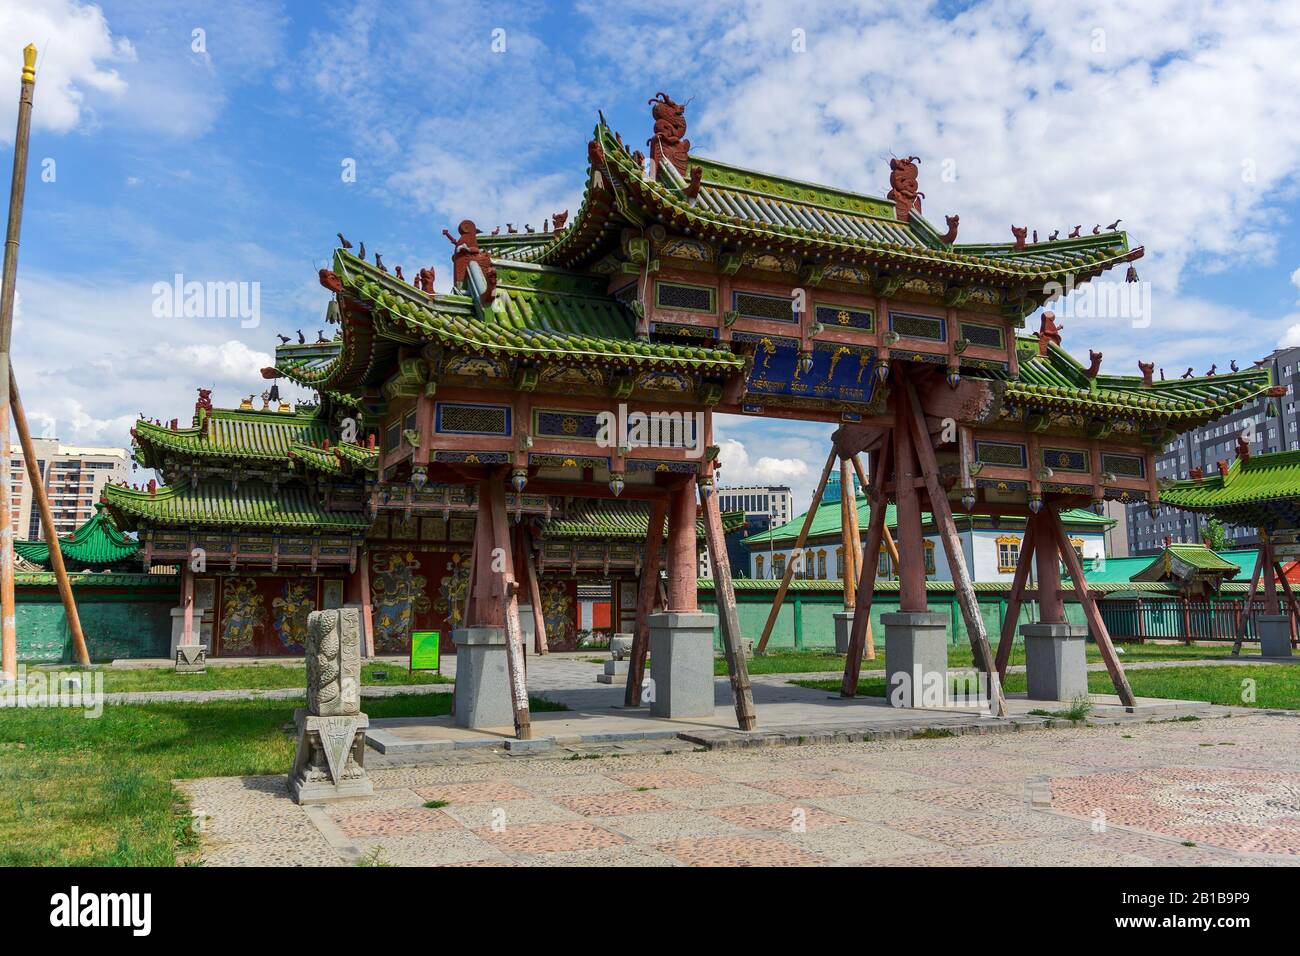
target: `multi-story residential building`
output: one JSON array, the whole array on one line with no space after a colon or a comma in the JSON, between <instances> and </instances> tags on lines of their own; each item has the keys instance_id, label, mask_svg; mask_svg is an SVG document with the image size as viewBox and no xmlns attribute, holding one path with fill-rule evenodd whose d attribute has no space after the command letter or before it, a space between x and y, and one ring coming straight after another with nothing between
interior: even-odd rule
<instances>
[{"instance_id":1,"label":"multi-story residential building","mask_svg":"<svg viewBox=\"0 0 1300 956\"><path fill-rule=\"evenodd\" d=\"M1262 398L1210 424L1181 435L1165 447L1156 459L1156 478L1185 479L1195 467L1207 474L1215 473L1218 460L1234 460L1238 436L1254 434L1250 447L1253 454L1300 449L1300 415L1297 411L1295 386L1300 377L1300 348L1278 349L1256 365L1271 366L1274 383L1287 387L1287 394L1279 398ZM1197 542L1201 540L1206 516L1160 505L1153 516L1145 504L1128 505L1126 519L1130 551L1136 555L1155 554L1163 548L1166 536L1174 541ZM1227 547L1246 548L1259 544L1256 528L1227 527ZM1273 403L1276 415L1268 415L1268 404Z\"/></svg>"},{"instance_id":2,"label":"multi-story residential building","mask_svg":"<svg viewBox=\"0 0 1300 956\"><path fill-rule=\"evenodd\" d=\"M727 549L733 575L744 577L750 565L748 552L743 543L744 537L785 524L793 517L793 496L789 486L722 486L717 489L720 512L743 512L745 516L744 527L727 536ZM711 569L708 564L707 551L702 551L700 577L711 577Z\"/></svg>"},{"instance_id":3,"label":"multi-story residential building","mask_svg":"<svg viewBox=\"0 0 1300 956\"><path fill-rule=\"evenodd\" d=\"M38 439L32 441L37 459L37 467L49 498L56 529L60 536L69 535L94 514L94 507L105 484L111 481L126 481L130 472L128 453L121 448L63 445L56 439ZM11 509L12 529L15 538L31 540L45 537L26 471L21 445L12 444L10 463L12 480Z\"/></svg>"}]
</instances>

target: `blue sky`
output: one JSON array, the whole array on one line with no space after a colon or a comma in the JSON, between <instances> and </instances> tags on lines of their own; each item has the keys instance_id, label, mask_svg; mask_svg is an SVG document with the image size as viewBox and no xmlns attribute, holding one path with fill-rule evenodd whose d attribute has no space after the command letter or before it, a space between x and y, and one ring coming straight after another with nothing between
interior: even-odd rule
<instances>
[{"instance_id":1,"label":"blue sky","mask_svg":"<svg viewBox=\"0 0 1300 956\"><path fill-rule=\"evenodd\" d=\"M962 241L1007 241L1011 222L1048 232L1120 218L1148 255L1138 265L1151 306L1149 326L1122 316L1068 315L1064 345L1078 355L1103 350L1107 370L1136 373L1136 359L1153 359L1171 373L1256 360L1284 341L1300 345L1300 192L1300 17L1293 4L1255 3L1246 17L1229 4L1073 3L824 4L820 3L422 4L320 8L313 4L81 4L70 0L0 1L0 164L9 169L20 46L32 40L41 50L13 359L30 413L42 432L81 443L125 444L134 415L187 418L196 386L213 387L220 405L260 390L276 334L321 329L325 295L315 280L340 231L410 272L432 263L446 289L450 247L440 231L467 216L482 225L534 223L579 204L588 138L599 108L631 143L649 135L648 98L660 89L686 101L693 151L727 161L883 196L890 154L919 155L927 218L960 213ZM804 499L825 455L825 427L733 420L723 423L725 479L790 482ZM154 316L152 286L178 273L188 280L258 282L261 323ZM340 175L354 161L355 183Z\"/></svg>"}]
</instances>

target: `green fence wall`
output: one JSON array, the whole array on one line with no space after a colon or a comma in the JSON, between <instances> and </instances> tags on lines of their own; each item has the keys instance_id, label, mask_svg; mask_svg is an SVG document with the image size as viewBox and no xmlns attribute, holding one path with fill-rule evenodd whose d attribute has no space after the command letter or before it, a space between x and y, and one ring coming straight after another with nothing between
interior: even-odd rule
<instances>
[{"instance_id":1,"label":"green fence wall","mask_svg":"<svg viewBox=\"0 0 1300 956\"><path fill-rule=\"evenodd\" d=\"M167 657L170 651L171 609L179 603L179 578L175 575L73 573L73 592L91 660L100 661L132 657ZM16 620L19 662L29 663L70 662L75 660L69 628L52 571L16 575Z\"/></svg>"},{"instance_id":2,"label":"green fence wall","mask_svg":"<svg viewBox=\"0 0 1300 956\"><path fill-rule=\"evenodd\" d=\"M768 644L768 649L834 649L834 613L843 611L843 596L839 590L800 591L792 589L786 596ZM774 590L736 590L736 604L742 632L746 639L758 641L771 608ZM948 638L951 644L965 644L969 639L963 617L951 590L933 592L929 596L930 611L949 615ZM979 593L977 597L987 633L996 644L1006 613L1006 593ZM896 613L899 608L899 593L895 590L875 595L871 613L873 637L877 647L885 645L885 632L880 620L881 614ZM716 614L716 602L712 590L702 588L699 593L701 609ZM1070 623L1085 624L1081 606L1076 603L1066 603L1066 617ZM1035 621L1036 605L1028 604L1021 609L1020 622ZM721 650L720 631L715 627L715 646Z\"/></svg>"}]
</instances>

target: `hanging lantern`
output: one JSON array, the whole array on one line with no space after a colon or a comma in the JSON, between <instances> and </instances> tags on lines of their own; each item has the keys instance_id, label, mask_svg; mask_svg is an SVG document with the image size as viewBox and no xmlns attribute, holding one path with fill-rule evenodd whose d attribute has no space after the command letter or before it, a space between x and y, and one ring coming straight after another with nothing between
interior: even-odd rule
<instances>
[{"instance_id":1,"label":"hanging lantern","mask_svg":"<svg viewBox=\"0 0 1300 956\"><path fill-rule=\"evenodd\" d=\"M701 495L706 496L712 492L714 487L714 481L712 476L701 476L697 482Z\"/></svg>"},{"instance_id":2,"label":"hanging lantern","mask_svg":"<svg viewBox=\"0 0 1300 956\"><path fill-rule=\"evenodd\" d=\"M959 384L961 380L961 375L958 367L953 366L948 368L947 377L947 381L950 387L955 389Z\"/></svg>"},{"instance_id":3,"label":"hanging lantern","mask_svg":"<svg viewBox=\"0 0 1300 956\"><path fill-rule=\"evenodd\" d=\"M620 496L625 487L624 476L620 473L612 473L608 485L609 489L614 496Z\"/></svg>"},{"instance_id":4,"label":"hanging lantern","mask_svg":"<svg viewBox=\"0 0 1300 956\"><path fill-rule=\"evenodd\" d=\"M427 472L425 466L416 466L413 470L411 475L410 482L415 491L420 492L425 488L428 480Z\"/></svg>"},{"instance_id":5,"label":"hanging lantern","mask_svg":"<svg viewBox=\"0 0 1300 956\"><path fill-rule=\"evenodd\" d=\"M1043 505L1043 501L1040 495L1030 495L1028 502L1028 507L1031 512L1035 514L1039 513Z\"/></svg>"},{"instance_id":6,"label":"hanging lantern","mask_svg":"<svg viewBox=\"0 0 1300 956\"><path fill-rule=\"evenodd\" d=\"M960 500L963 507L968 513L972 510L976 502L976 496L973 490L969 490L962 495Z\"/></svg>"},{"instance_id":7,"label":"hanging lantern","mask_svg":"<svg viewBox=\"0 0 1300 956\"><path fill-rule=\"evenodd\" d=\"M802 373L807 374L813 369L813 356L811 351L804 351L799 353L799 365Z\"/></svg>"},{"instance_id":8,"label":"hanging lantern","mask_svg":"<svg viewBox=\"0 0 1300 956\"><path fill-rule=\"evenodd\" d=\"M1105 500L1102 498L1096 498L1093 503L1093 509L1096 514L1101 515L1105 515Z\"/></svg>"},{"instance_id":9,"label":"hanging lantern","mask_svg":"<svg viewBox=\"0 0 1300 956\"><path fill-rule=\"evenodd\" d=\"M1128 268L1125 281L1128 283L1134 283L1139 281L1138 273L1135 266L1131 265Z\"/></svg>"},{"instance_id":10,"label":"hanging lantern","mask_svg":"<svg viewBox=\"0 0 1300 956\"><path fill-rule=\"evenodd\" d=\"M513 469L511 476L511 485L516 493L522 493L527 483L527 469Z\"/></svg>"},{"instance_id":11,"label":"hanging lantern","mask_svg":"<svg viewBox=\"0 0 1300 956\"><path fill-rule=\"evenodd\" d=\"M875 373L879 381L883 382L889 377L889 361L882 361L876 366Z\"/></svg>"}]
</instances>

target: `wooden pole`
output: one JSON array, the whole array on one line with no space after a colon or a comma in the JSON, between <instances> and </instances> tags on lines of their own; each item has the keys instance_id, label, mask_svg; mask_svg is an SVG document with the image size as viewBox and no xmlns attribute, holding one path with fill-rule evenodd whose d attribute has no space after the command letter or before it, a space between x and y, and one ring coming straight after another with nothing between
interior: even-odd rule
<instances>
[{"instance_id":1,"label":"wooden pole","mask_svg":"<svg viewBox=\"0 0 1300 956\"><path fill-rule=\"evenodd\" d=\"M859 482L873 509L876 507L871 485L868 480L859 455L855 454L852 458L853 467ZM863 656L867 660L876 660L876 652L871 622L868 614L865 625L865 644ZM874 597L874 586L878 577L879 557L877 548L876 557L872 558L871 571L869 578L872 590L870 604ZM884 540L892 552L897 552L889 530L887 522L882 525ZM886 460L885 452L887 444L876 454L877 468ZM856 505L855 507L855 538L859 540L861 536L856 521ZM860 561L867 561L865 547L860 554ZM862 574L861 581L867 581L869 576ZM887 507L881 497L879 507ZM861 582L858 589L858 595L862 594Z\"/></svg>"},{"instance_id":2,"label":"wooden pole","mask_svg":"<svg viewBox=\"0 0 1300 956\"><path fill-rule=\"evenodd\" d=\"M523 656L523 634L518 612L518 583L515 579L503 483L495 478L489 478L479 485L487 494L489 514L484 516L481 500L479 518L489 517L491 532L501 570L492 570L491 561L480 562L479 573L489 572L491 578L489 585L493 598L503 605L502 617L505 631L507 659L515 730L518 740L531 740L531 725Z\"/></svg>"},{"instance_id":3,"label":"wooden pole","mask_svg":"<svg viewBox=\"0 0 1300 956\"><path fill-rule=\"evenodd\" d=\"M850 493L852 485L850 465L848 459L841 459L839 468L841 493L840 507L841 513L841 549L842 559L841 576L843 583L843 604L845 612L853 610L856 604L856 581L857 563L856 544L853 525L853 515L856 509L854 501Z\"/></svg>"},{"instance_id":4,"label":"wooden pole","mask_svg":"<svg viewBox=\"0 0 1300 956\"><path fill-rule=\"evenodd\" d=\"M69 629L78 664L89 666L90 660L69 577L65 566L48 496L42 480L24 409L15 377L11 366L9 380L10 400L15 425L21 443L29 483L38 508ZM193 598L193 575L186 564L186 572L188 586L185 610L186 643L192 642Z\"/></svg>"},{"instance_id":5,"label":"wooden pole","mask_svg":"<svg viewBox=\"0 0 1300 956\"><path fill-rule=\"evenodd\" d=\"M649 517L642 561L641 577L639 582L633 642L625 692L625 706L631 708L639 705L649 638L649 616L653 612L660 580L660 556L663 548L664 526L667 515L668 503L666 499L652 501Z\"/></svg>"},{"instance_id":6,"label":"wooden pole","mask_svg":"<svg viewBox=\"0 0 1300 956\"><path fill-rule=\"evenodd\" d=\"M18 257L30 136L30 124L35 78L37 48L29 44L23 51L24 63L22 67L6 238L0 282L0 406L6 406L10 403L10 355ZM12 490L9 407L0 407L0 680L17 680L17 646L14 577L14 537L12 525L11 502Z\"/></svg>"},{"instance_id":7,"label":"wooden pole","mask_svg":"<svg viewBox=\"0 0 1300 956\"><path fill-rule=\"evenodd\" d=\"M954 592L965 622L975 664L985 675L990 709L996 716L1006 716L1006 704L985 627L947 495L940 481L937 459L922 407L913 382L909 378L905 383L910 409L909 423L919 466L924 478L930 501L930 510L945 550L954 585Z\"/></svg>"},{"instance_id":8,"label":"wooden pole","mask_svg":"<svg viewBox=\"0 0 1300 956\"><path fill-rule=\"evenodd\" d=\"M883 544L896 568L899 562L899 556L897 547L887 522L883 529ZM855 455L852 460L859 482L865 491L871 486L859 457Z\"/></svg>"},{"instance_id":9,"label":"wooden pole","mask_svg":"<svg viewBox=\"0 0 1300 956\"><path fill-rule=\"evenodd\" d=\"M698 611L697 516L695 487L693 481L687 479L670 494L667 555L668 599L667 611Z\"/></svg>"},{"instance_id":10,"label":"wooden pole","mask_svg":"<svg viewBox=\"0 0 1300 956\"><path fill-rule=\"evenodd\" d=\"M716 490L708 487L700 487L706 537L714 579L715 595L725 656L727 661L734 706L740 731L751 731L757 726L751 685L736 604L730 568Z\"/></svg>"},{"instance_id":11,"label":"wooden pole","mask_svg":"<svg viewBox=\"0 0 1300 956\"><path fill-rule=\"evenodd\" d=\"M1284 604L1287 608L1290 621L1291 642L1294 647L1297 643L1297 605L1295 595L1280 563L1275 561L1274 566L1275 573L1283 589L1285 596Z\"/></svg>"},{"instance_id":12,"label":"wooden pole","mask_svg":"<svg viewBox=\"0 0 1300 956\"><path fill-rule=\"evenodd\" d=\"M1022 539L1002 627L996 655L996 665L1000 679L1004 680L1018 625L1025 587L1034 553L1037 522L1031 518L1027 520L1025 533Z\"/></svg>"},{"instance_id":13,"label":"wooden pole","mask_svg":"<svg viewBox=\"0 0 1300 956\"><path fill-rule=\"evenodd\" d=\"M860 602L855 607L840 694L845 698L855 698L865 643L869 640L870 613L874 597L874 580L879 558L882 539L886 524L886 506L884 493L877 486L871 495L872 502L861 572ZM883 475L877 479L883 486Z\"/></svg>"},{"instance_id":14,"label":"wooden pole","mask_svg":"<svg viewBox=\"0 0 1300 956\"><path fill-rule=\"evenodd\" d=\"M531 533L525 530L522 537L530 605L532 609L535 632L534 649L536 654L542 656L548 654L548 646L542 599L540 589L540 578L537 568Z\"/></svg>"},{"instance_id":15,"label":"wooden pole","mask_svg":"<svg viewBox=\"0 0 1300 956\"><path fill-rule=\"evenodd\" d=\"M1097 604L1088 588L1080 559L1074 550L1056 511L1045 503L1039 517L1043 519L1043 535L1050 534L1055 541L1074 585L1076 595L1083 607L1084 613L1118 696L1123 706L1134 706L1136 701ZM1046 585L1042 575L1043 567L1040 561L1039 568L1039 590L1041 607L1043 590ZM1051 591L1058 594L1059 574ZM1051 549L1039 549L1040 556Z\"/></svg>"},{"instance_id":16,"label":"wooden pole","mask_svg":"<svg viewBox=\"0 0 1300 956\"><path fill-rule=\"evenodd\" d=\"M1237 623L1232 656L1239 656L1244 637L1249 621L1255 594L1261 577L1264 557L1262 546L1257 554L1248 591L1243 600Z\"/></svg>"},{"instance_id":17,"label":"wooden pole","mask_svg":"<svg viewBox=\"0 0 1300 956\"><path fill-rule=\"evenodd\" d=\"M808 532L818 509L832 468L837 457L836 451L832 448L824 467L809 508L795 544L795 550L799 552L804 546ZM761 636L755 650L755 654L762 654L765 650L793 574L793 562L786 562L782 580L775 597Z\"/></svg>"}]
</instances>

